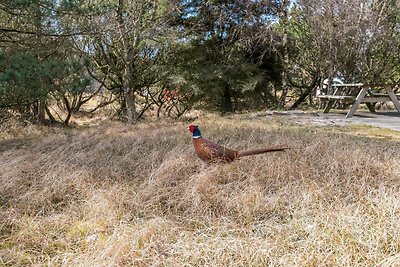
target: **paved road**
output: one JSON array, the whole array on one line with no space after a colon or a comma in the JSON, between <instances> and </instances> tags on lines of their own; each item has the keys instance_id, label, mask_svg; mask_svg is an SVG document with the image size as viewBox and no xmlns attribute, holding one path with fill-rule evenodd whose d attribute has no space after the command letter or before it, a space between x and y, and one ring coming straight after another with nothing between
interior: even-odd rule
<instances>
[{"instance_id":1,"label":"paved road","mask_svg":"<svg viewBox=\"0 0 400 267\"><path fill-rule=\"evenodd\" d=\"M350 123L365 124L383 128L387 128L393 130L400 131L400 113L395 111L385 112L380 112L372 113L365 111L358 111L352 118L346 119L344 117L346 113L336 113L334 112L326 114L321 114L319 115L334 120L338 119L341 120L349 121Z\"/></svg>"}]
</instances>

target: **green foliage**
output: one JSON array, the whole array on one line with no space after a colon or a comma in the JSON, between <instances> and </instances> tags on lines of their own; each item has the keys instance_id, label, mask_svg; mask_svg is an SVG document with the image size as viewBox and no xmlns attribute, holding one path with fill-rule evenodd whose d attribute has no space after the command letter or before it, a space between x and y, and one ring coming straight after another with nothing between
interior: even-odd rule
<instances>
[{"instance_id":1,"label":"green foliage","mask_svg":"<svg viewBox=\"0 0 400 267\"><path fill-rule=\"evenodd\" d=\"M207 108L225 112L239 111L245 109L255 109L267 106L274 102L274 98L270 91L272 87L266 84L276 84L277 75L267 63L265 54L274 53L269 45L260 46L252 34L260 30L260 25L255 21L263 21L268 24L264 17L269 14L268 5L261 5L257 2L219 1L209 1L205 4L200 1L184 1L182 5L183 14L178 21L178 29L184 29L193 34L183 37L182 50L180 54L182 61L180 71L192 85L201 105ZM262 51L252 50L256 48L266 48Z\"/></svg>"},{"instance_id":2,"label":"green foliage","mask_svg":"<svg viewBox=\"0 0 400 267\"><path fill-rule=\"evenodd\" d=\"M13 106L30 104L45 97L51 90L52 82L56 79L60 79L65 76L65 63L54 59L40 60L30 53L26 52L27 53L18 53L8 56L4 54L0 54L0 106Z\"/></svg>"},{"instance_id":3,"label":"green foliage","mask_svg":"<svg viewBox=\"0 0 400 267\"><path fill-rule=\"evenodd\" d=\"M80 20L75 20L78 16L87 15L94 10L87 1L71 0L56 1L52 0L37 0L31 1L13 0L2 3L0 26L0 107L12 108L38 121L43 122L46 100L55 99L63 102L69 96L75 96L81 94L90 82L84 69L89 63L81 60L73 50L70 36L77 35L77 24ZM83 30L87 30L86 24ZM47 111L51 119L51 114Z\"/></svg>"},{"instance_id":4,"label":"green foliage","mask_svg":"<svg viewBox=\"0 0 400 267\"><path fill-rule=\"evenodd\" d=\"M185 95L186 106L194 106L226 112L275 107L286 103L281 96L286 96L286 88L291 87L287 98L296 102L311 93L321 79L339 73L352 81L375 82L397 82L400 78L400 54L399 10L398 1L389 0L381 1L308 0L290 1L208 1L190 0L186 1L146 0L131 1L105 0L86 1L82 0L0 0L0 106L9 107L22 106L36 102L41 99L55 99L62 102L69 97L79 96L95 78L121 102L121 111L125 108L126 99L135 98L138 104L138 113L142 114L153 105L162 106L163 91L179 89L179 93Z\"/></svg>"},{"instance_id":5,"label":"green foliage","mask_svg":"<svg viewBox=\"0 0 400 267\"><path fill-rule=\"evenodd\" d=\"M202 100L199 104L205 108L226 112L257 108L265 104L260 97L262 92L256 90L258 84L264 80L266 73L262 70L260 66L245 58L245 52L241 50L236 51L227 58L222 55L218 49L213 49L215 44L210 40L200 45L193 45L187 46L181 54L182 60L179 70L189 88L193 88L197 99Z\"/></svg>"},{"instance_id":6,"label":"green foliage","mask_svg":"<svg viewBox=\"0 0 400 267\"><path fill-rule=\"evenodd\" d=\"M82 92L91 80L81 76L84 65L77 61L64 60L55 58L39 59L28 52L9 55L0 54L0 107L12 107L31 104L41 99L48 97L50 92L59 94L63 94L67 92L73 94L78 94Z\"/></svg>"}]
</instances>

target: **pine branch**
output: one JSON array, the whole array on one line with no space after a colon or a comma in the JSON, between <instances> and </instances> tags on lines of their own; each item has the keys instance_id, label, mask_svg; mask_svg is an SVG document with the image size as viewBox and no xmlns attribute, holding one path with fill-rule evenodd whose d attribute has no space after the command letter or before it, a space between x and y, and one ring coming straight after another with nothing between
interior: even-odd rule
<instances>
[{"instance_id":1,"label":"pine branch","mask_svg":"<svg viewBox=\"0 0 400 267\"><path fill-rule=\"evenodd\" d=\"M68 37L75 36L86 35L90 34L91 35L95 35L95 33L91 32L82 32L68 33L60 34L44 33L40 33L33 31L28 31L16 29L4 28L0 28L0 33L12 33L21 34L34 35L38 35L50 37Z\"/></svg>"}]
</instances>

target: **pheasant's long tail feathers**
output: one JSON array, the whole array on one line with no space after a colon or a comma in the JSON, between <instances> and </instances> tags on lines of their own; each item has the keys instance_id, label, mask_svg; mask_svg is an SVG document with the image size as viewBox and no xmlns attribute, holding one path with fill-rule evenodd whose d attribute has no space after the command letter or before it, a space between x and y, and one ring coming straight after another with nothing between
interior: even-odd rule
<instances>
[{"instance_id":1,"label":"pheasant's long tail feathers","mask_svg":"<svg viewBox=\"0 0 400 267\"><path fill-rule=\"evenodd\" d=\"M277 146L273 146L265 148L248 150L244 151L240 151L238 157L248 156L253 155L265 153L278 151L282 151L288 149L289 149L289 147L285 145L281 145Z\"/></svg>"}]
</instances>

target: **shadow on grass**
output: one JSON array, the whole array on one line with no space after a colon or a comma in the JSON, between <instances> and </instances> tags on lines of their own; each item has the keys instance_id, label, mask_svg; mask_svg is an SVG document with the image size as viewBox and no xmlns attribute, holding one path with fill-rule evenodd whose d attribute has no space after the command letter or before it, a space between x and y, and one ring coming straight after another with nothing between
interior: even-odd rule
<instances>
[{"instance_id":1,"label":"shadow on grass","mask_svg":"<svg viewBox=\"0 0 400 267\"><path fill-rule=\"evenodd\" d=\"M32 144L32 138L23 138L19 139L5 140L0 141L0 153L6 152L6 151L14 149L20 149L26 146L28 146Z\"/></svg>"}]
</instances>

